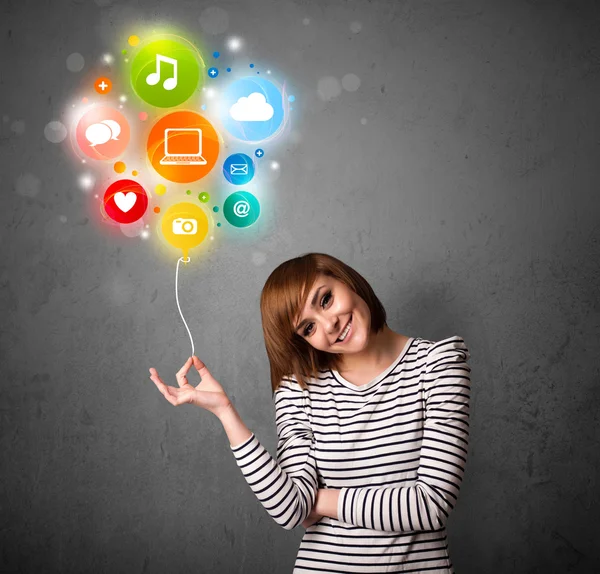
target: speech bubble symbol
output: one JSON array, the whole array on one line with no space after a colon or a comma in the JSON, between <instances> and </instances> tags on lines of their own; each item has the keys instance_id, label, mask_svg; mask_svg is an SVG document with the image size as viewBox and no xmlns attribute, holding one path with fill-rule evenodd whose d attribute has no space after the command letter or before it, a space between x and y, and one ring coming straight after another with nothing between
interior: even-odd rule
<instances>
[{"instance_id":1,"label":"speech bubble symbol","mask_svg":"<svg viewBox=\"0 0 600 574\"><path fill-rule=\"evenodd\" d=\"M108 125L111 130L112 134L112 138L110 139L116 140L118 139L118 135L119 135L121 131L121 127L119 123L115 120L107 119L108 120L103 120L102 123Z\"/></svg>"},{"instance_id":2,"label":"speech bubble symbol","mask_svg":"<svg viewBox=\"0 0 600 574\"><path fill-rule=\"evenodd\" d=\"M91 125L86 129L85 134L86 139L90 142L91 147L108 142L112 136L112 132L109 126L108 126L103 123L96 123Z\"/></svg>"},{"instance_id":3,"label":"speech bubble symbol","mask_svg":"<svg viewBox=\"0 0 600 574\"><path fill-rule=\"evenodd\" d=\"M79 119L72 138L77 144L78 150L82 152L82 156L101 161L109 161L123 154L129 143L130 137L130 127L127 119L119 110L109 106L98 105L88 108Z\"/></svg>"}]
</instances>

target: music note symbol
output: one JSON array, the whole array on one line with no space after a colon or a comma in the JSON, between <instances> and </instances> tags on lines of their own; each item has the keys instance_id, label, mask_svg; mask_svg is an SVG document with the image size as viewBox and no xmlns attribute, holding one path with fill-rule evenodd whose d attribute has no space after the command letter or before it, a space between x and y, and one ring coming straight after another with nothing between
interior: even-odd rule
<instances>
[{"instance_id":1,"label":"music note symbol","mask_svg":"<svg viewBox=\"0 0 600 574\"><path fill-rule=\"evenodd\" d=\"M163 88L168 91L174 89L177 85L177 60L175 59L158 54L156 54L156 71L149 74L146 79L146 83L151 86L156 85L159 81L161 76L160 69L160 63L162 62L173 65L173 76L166 79L163 83Z\"/></svg>"}]
</instances>

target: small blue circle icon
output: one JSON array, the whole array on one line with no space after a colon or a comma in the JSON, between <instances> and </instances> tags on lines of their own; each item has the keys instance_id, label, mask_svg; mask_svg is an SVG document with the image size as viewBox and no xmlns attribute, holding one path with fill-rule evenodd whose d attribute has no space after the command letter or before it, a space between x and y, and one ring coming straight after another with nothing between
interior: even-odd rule
<instances>
[{"instance_id":1,"label":"small blue circle icon","mask_svg":"<svg viewBox=\"0 0 600 574\"><path fill-rule=\"evenodd\" d=\"M218 76L219 72L217 68L216 67L212 67L208 69L208 76L212 78L216 78Z\"/></svg>"},{"instance_id":2,"label":"small blue circle icon","mask_svg":"<svg viewBox=\"0 0 600 574\"><path fill-rule=\"evenodd\" d=\"M228 156L223 165L223 174L226 179L234 185L245 185L254 178L255 168L252 158L245 154L241 153L238 153Z\"/></svg>"},{"instance_id":3,"label":"small blue circle icon","mask_svg":"<svg viewBox=\"0 0 600 574\"><path fill-rule=\"evenodd\" d=\"M260 148L259 148L254 151L256 157L260 158L264 156L264 150Z\"/></svg>"}]
</instances>

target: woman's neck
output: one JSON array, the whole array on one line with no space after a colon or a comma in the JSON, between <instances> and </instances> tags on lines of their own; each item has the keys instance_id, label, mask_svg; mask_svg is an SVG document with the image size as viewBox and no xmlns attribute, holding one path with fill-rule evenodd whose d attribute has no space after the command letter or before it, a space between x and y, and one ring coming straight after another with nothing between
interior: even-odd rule
<instances>
[{"instance_id":1,"label":"woman's neck","mask_svg":"<svg viewBox=\"0 0 600 574\"><path fill-rule=\"evenodd\" d=\"M369 372L377 369L383 364L387 365L397 356L398 341L401 336L393 331L386 325L379 333L371 335L368 345L364 350L354 353L342 355L342 365L338 372L348 373Z\"/></svg>"}]
</instances>

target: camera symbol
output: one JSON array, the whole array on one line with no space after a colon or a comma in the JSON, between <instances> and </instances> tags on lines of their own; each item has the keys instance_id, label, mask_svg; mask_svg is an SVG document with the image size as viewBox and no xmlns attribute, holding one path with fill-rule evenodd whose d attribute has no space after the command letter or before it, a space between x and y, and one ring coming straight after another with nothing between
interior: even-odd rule
<instances>
[{"instance_id":1,"label":"camera symbol","mask_svg":"<svg viewBox=\"0 0 600 574\"><path fill-rule=\"evenodd\" d=\"M172 230L174 234L179 235L191 235L197 233L197 220L193 219L174 219L172 226Z\"/></svg>"}]
</instances>

